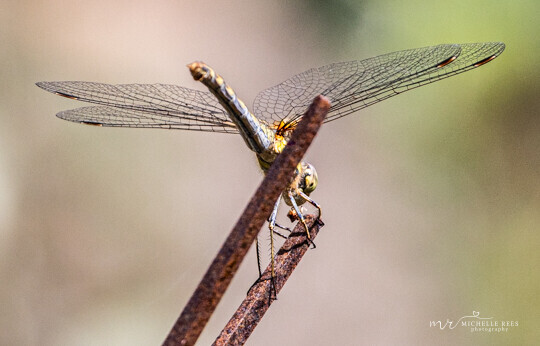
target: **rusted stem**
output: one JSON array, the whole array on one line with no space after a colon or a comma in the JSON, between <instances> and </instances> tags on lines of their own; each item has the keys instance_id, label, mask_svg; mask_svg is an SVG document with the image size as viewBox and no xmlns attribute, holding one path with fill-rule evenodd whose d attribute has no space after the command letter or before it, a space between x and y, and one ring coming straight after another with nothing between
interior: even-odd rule
<instances>
[{"instance_id":1,"label":"rusted stem","mask_svg":"<svg viewBox=\"0 0 540 346\"><path fill-rule=\"evenodd\" d=\"M221 332L213 345L219 346L224 345L243 345L251 334L268 309L273 300L270 296L272 291L270 285L271 267L269 265L263 274L263 280L259 280L251 289L246 297L233 316ZM276 277L274 280L276 293L279 293L287 280L311 244L307 242L305 229L302 224L298 223L296 227L278 252L275 258L276 269L275 267ZM316 220L313 215L308 215L306 218L310 231L312 241L317 235L322 223Z\"/></svg>"},{"instance_id":2,"label":"rusted stem","mask_svg":"<svg viewBox=\"0 0 540 346\"><path fill-rule=\"evenodd\" d=\"M330 107L329 101L322 96L318 96L314 100L298 126L294 131L285 149L277 158L269 170L265 178L250 201L237 223L229 235L187 304L164 342L164 345L191 345L195 343L216 307L259 231L271 213L273 205L288 183L296 167L304 155L321 125Z\"/></svg>"}]
</instances>

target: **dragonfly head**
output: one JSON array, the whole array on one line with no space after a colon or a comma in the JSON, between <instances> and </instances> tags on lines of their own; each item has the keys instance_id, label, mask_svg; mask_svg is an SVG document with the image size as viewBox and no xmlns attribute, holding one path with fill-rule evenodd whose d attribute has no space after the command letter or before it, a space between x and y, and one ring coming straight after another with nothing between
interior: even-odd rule
<instances>
[{"instance_id":1,"label":"dragonfly head","mask_svg":"<svg viewBox=\"0 0 540 346\"><path fill-rule=\"evenodd\" d=\"M318 177L314 166L308 163L302 162L301 165L301 176L299 186L303 191L305 193L308 195L313 192L316 188L318 183Z\"/></svg>"}]
</instances>

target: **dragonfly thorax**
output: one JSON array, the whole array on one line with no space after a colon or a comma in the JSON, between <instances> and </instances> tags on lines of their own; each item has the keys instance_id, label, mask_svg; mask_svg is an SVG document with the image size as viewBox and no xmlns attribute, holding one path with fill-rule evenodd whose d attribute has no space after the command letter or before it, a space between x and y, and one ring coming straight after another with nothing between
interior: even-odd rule
<instances>
[{"instance_id":1,"label":"dragonfly thorax","mask_svg":"<svg viewBox=\"0 0 540 346\"><path fill-rule=\"evenodd\" d=\"M276 133L273 137L270 143L267 148L264 148L261 152L257 153L257 157L259 165L265 174L266 173L276 158L283 150L287 144L288 140L288 137L285 137Z\"/></svg>"}]
</instances>

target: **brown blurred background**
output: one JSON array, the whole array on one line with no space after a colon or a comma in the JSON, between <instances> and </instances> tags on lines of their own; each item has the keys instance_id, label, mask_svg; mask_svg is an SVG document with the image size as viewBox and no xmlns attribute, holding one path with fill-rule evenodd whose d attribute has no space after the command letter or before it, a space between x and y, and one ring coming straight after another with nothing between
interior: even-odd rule
<instances>
[{"instance_id":1,"label":"brown blurred background","mask_svg":"<svg viewBox=\"0 0 540 346\"><path fill-rule=\"evenodd\" d=\"M43 80L83 80L110 83L167 83L203 89L191 79L185 64L201 59L218 70L249 106L258 92L299 72L333 62L366 58L393 51L445 43L504 41L508 49L497 59L482 68L409 92L323 127L306 157L318 169L320 186L312 196L323 206L325 227L317 239L317 249L309 252L251 338L251 345L530 344L539 341L538 324L540 197L540 130L538 1L351 1L192 1L3 1L0 5L0 119L0 345L160 345L218 249L261 180L255 159L238 136L178 131L95 128L61 121L54 116L59 111L85 105L48 94L33 84ZM211 344L258 275L253 249L200 339L200 345ZM440 330L429 326L429 320L456 320L475 311L493 319L519 321L519 326L504 333L472 333L466 328Z\"/></svg>"}]
</instances>

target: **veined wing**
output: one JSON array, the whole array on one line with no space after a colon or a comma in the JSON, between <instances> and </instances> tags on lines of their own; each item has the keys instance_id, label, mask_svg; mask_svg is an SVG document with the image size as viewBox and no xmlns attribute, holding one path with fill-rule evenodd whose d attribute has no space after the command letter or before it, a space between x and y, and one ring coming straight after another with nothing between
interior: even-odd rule
<instances>
[{"instance_id":1,"label":"veined wing","mask_svg":"<svg viewBox=\"0 0 540 346\"><path fill-rule=\"evenodd\" d=\"M449 77L478 67L490 61L502 53L505 47L504 43L492 42L492 43L448 44L396 52L363 60L332 64L306 71L258 94L254 102L254 113L270 123L282 121L291 122L301 117L315 96L322 94L331 100L331 108L324 122L329 122L411 89Z\"/></svg>"},{"instance_id":2,"label":"veined wing","mask_svg":"<svg viewBox=\"0 0 540 346\"><path fill-rule=\"evenodd\" d=\"M215 97L209 93L173 85L159 84L135 84L113 85L100 83L72 81L64 82L40 82L36 84L45 90L65 97L100 105L63 111L56 115L60 118L71 121L102 126L121 127L156 128L167 128L214 132L239 133Z\"/></svg>"}]
</instances>

